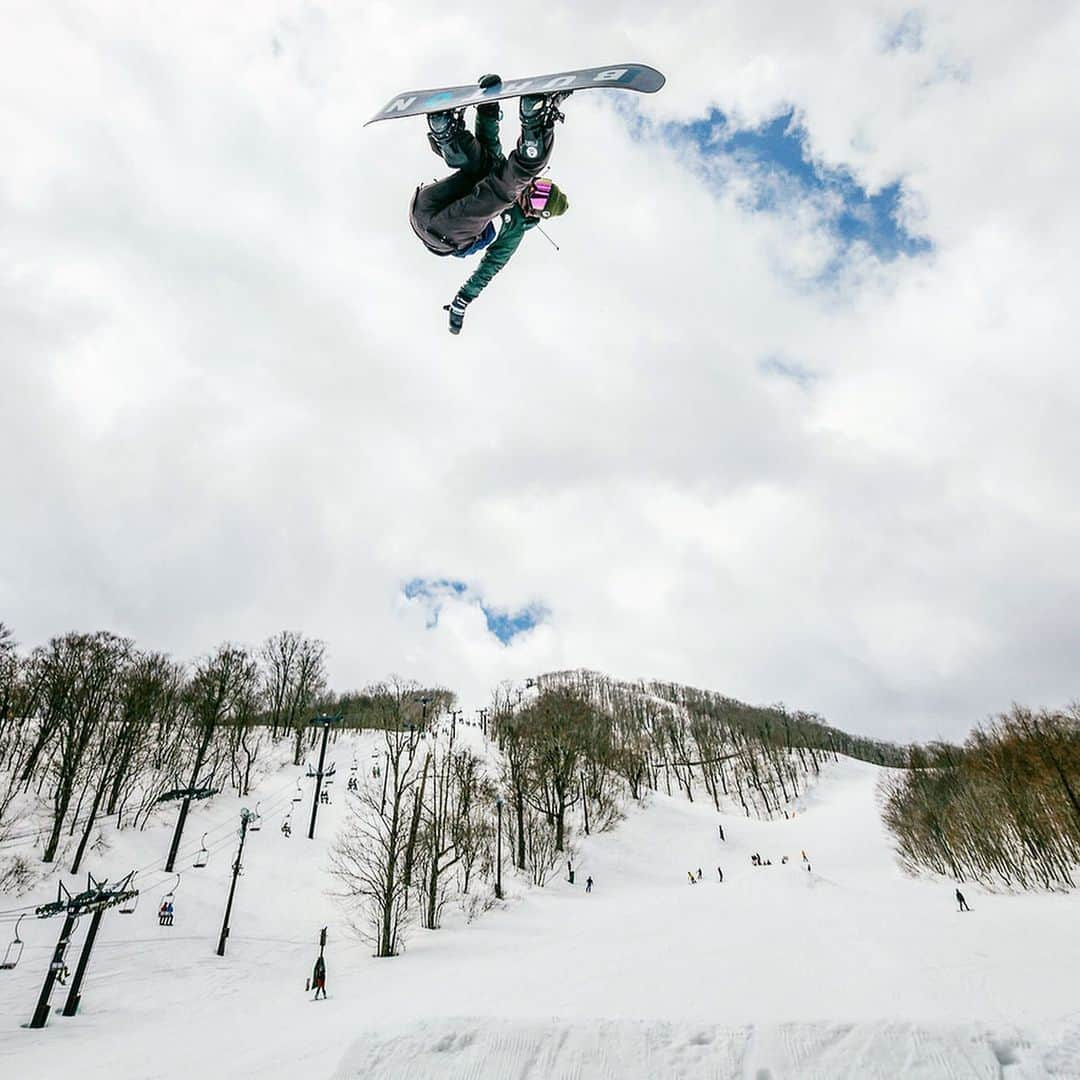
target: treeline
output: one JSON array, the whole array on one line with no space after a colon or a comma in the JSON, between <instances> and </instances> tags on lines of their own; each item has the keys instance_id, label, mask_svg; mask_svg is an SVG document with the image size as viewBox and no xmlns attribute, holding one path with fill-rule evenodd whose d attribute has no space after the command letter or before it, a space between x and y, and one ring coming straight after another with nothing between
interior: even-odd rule
<instances>
[{"instance_id":1,"label":"treeline","mask_svg":"<svg viewBox=\"0 0 1080 1080\"><path fill-rule=\"evenodd\" d=\"M1074 887L1080 859L1080 707L1075 705L1065 711L1033 711L1019 707L972 734L961 748L938 744L910 750L907 771L890 779L883 788L883 817L896 839L899 855L910 871L931 870L959 881L976 880L990 886L1054 889Z\"/></svg>"},{"instance_id":2,"label":"treeline","mask_svg":"<svg viewBox=\"0 0 1080 1080\"><path fill-rule=\"evenodd\" d=\"M246 795L259 767L277 741L288 739L297 765L316 735L309 723L318 712L341 712L345 726L379 726L396 721L395 691L390 684L340 696L327 691L324 643L290 631L275 634L254 650L228 643L190 664L136 646L132 640L106 632L64 634L25 654L19 651L9 629L0 624L0 888L17 885L32 876L27 858L16 853L40 844L42 862L51 863L71 852L70 870L76 873L95 834L107 822L116 828L144 826L166 792L192 787L232 789ZM448 699L448 691L426 691L429 700ZM35 827L43 813L48 824Z\"/></svg>"},{"instance_id":3,"label":"treeline","mask_svg":"<svg viewBox=\"0 0 1080 1080\"><path fill-rule=\"evenodd\" d=\"M892 744L853 737L828 726L810 714L750 706L711 692L663 682L624 683L590 671L568 671L541 676L536 682L540 689L568 689L587 701L604 722L597 729L604 737L591 740L593 767L618 774L635 800L647 789L684 794L690 800L703 793L719 810L724 800L737 804L747 816L767 818L785 813L785 808L803 792L807 777L819 773L821 764L842 754L882 764L903 765L906 752Z\"/></svg>"}]
</instances>

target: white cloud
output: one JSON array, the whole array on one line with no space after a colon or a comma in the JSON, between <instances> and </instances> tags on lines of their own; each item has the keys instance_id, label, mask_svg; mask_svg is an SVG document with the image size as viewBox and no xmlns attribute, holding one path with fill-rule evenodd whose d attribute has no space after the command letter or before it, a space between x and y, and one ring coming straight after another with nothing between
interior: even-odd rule
<instances>
[{"instance_id":1,"label":"white cloud","mask_svg":"<svg viewBox=\"0 0 1080 1080\"><path fill-rule=\"evenodd\" d=\"M0 69L0 135L12 152L0 172L0 421L5 449L0 614L30 644L68 627L108 627L184 655L291 626L327 639L341 687L401 671L462 689L476 704L499 679L572 664L684 680L741 696L819 710L844 727L894 736L954 734L1013 699L1055 705L1075 695L1080 375L1076 372L1076 112L1080 14L1063 5L955 4L912 21L904 4L769 6L554 3L492 17L490 6L280 3L14 6L0 14L8 61ZM812 283L834 246L812 206L761 216L701 183L691 149L637 137L603 94L571 99L553 165L573 207L553 228L561 254L532 236L450 338L441 309L464 277L458 260L432 260L407 229L406 208L415 183L441 173L418 120L360 127L390 94L406 87L633 58L666 70L669 86L640 105L649 122L703 118L712 107L749 126L794 107L815 160L848 171L871 192L903 178L907 205L936 246L932 256L884 264L857 252L825 291ZM401 584L417 576L466 580L497 606L546 605L551 618L503 647L475 605L448 603L435 631L399 601ZM819 376L805 389L761 369L778 355ZM883 48L900 27L904 48Z\"/></svg>"}]
</instances>

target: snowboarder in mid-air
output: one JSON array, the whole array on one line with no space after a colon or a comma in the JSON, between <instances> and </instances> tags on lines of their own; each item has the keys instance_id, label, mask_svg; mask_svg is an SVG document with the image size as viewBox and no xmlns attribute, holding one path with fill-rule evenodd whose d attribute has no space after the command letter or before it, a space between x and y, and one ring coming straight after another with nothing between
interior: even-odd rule
<instances>
[{"instance_id":1,"label":"snowboarder in mid-air","mask_svg":"<svg viewBox=\"0 0 1080 1080\"><path fill-rule=\"evenodd\" d=\"M568 209L568 198L554 183L539 176L549 163L554 143L554 123L563 118L558 106L567 94L558 92L520 97L521 134L514 150L506 157L499 139L500 106L497 100L476 105L475 135L466 129L463 108L428 114L428 140L433 150L456 172L443 179L417 189L410 208L410 222L415 233L432 254L465 258L486 249L482 262L447 306L450 333L459 335L467 308L511 257L525 234L544 218L561 216ZM501 84L499 75L485 75L478 82L482 90Z\"/></svg>"}]
</instances>

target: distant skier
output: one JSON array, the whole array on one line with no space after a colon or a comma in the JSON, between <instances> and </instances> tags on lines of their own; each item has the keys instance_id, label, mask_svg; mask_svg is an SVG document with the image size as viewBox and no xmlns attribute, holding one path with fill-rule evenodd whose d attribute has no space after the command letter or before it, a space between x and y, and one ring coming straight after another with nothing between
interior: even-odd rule
<instances>
[{"instance_id":1,"label":"distant skier","mask_svg":"<svg viewBox=\"0 0 1080 1080\"><path fill-rule=\"evenodd\" d=\"M724 879L723 877L723 873L722 869L718 865L717 870L718 874L719 882L722 883Z\"/></svg>"},{"instance_id":2,"label":"distant skier","mask_svg":"<svg viewBox=\"0 0 1080 1080\"><path fill-rule=\"evenodd\" d=\"M313 1000L318 1000L320 991L324 999L326 999L326 970L324 958L320 955L315 962L312 980L312 984L315 989L315 994Z\"/></svg>"},{"instance_id":3,"label":"distant skier","mask_svg":"<svg viewBox=\"0 0 1080 1080\"><path fill-rule=\"evenodd\" d=\"M955 892L955 896L958 902L959 907L958 910L962 912L971 910L958 887Z\"/></svg>"},{"instance_id":4,"label":"distant skier","mask_svg":"<svg viewBox=\"0 0 1080 1080\"><path fill-rule=\"evenodd\" d=\"M593 884L593 879L588 875L586 882L586 893L591 893Z\"/></svg>"},{"instance_id":5,"label":"distant skier","mask_svg":"<svg viewBox=\"0 0 1080 1080\"><path fill-rule=\"evenodd\" d=\"M693 885L697 882L693 874L693 872L688 870L688 875L689 883Z\"/></svg>"},{"instance_id":6,"label":"distant skier","mask_svg":"<svg viewBox=\"0 0 1080 1080\"><path fill-rule=\"evenodd\" d=\"M702 880L702 869L699 867L697 871L697 880L700 881Z\"/></svg>"},{"instance_id":7,"label":"distant skier","mask_svg":"<svg viewBox=\"0 0 1080 1080\"><path fill-rule=\"evenodd\" d=\"M722 842L725 840L724 830L722 824L718 824L719 836Z\"/></svg>"},{"instance_id":8,"label":"distant skier","mask_svg":"<svg viewBox=\"0 0 1080 1080\"><path fill-rule=\"evenodd\" d=\"M557 107L565 94L553 93L520 97L521 134L515 149L505 157L499 138L500 103L486 102L476 106L475 136L466 129L463 108L428 114L429 145L456 173L430 185L417 187L410 209L410 222L415 233L428 250L439 256L468 257L490 246L478 267L447 306L450 333L460 334L466 309L514 254L524 234L543 218L561 216L570 206L564 193L551 181L538 179L549 162L554 143L554 122L562 117ZM487 74L478 81L482 90L501 84L501 77ZM495 218L501 221L496 237Z\"/></svg>"}]
</instances>

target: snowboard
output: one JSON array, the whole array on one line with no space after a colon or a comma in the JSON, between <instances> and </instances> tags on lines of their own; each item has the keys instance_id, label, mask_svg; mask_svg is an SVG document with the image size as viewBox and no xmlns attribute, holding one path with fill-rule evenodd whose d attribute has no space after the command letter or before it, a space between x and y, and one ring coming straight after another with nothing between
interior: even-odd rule
<instances>
[{"instance_id":1,"label":"snowboard","mask_svg":"<svg viewBox=\"0 0 1080 1080\"><path fill-rule=\"evenodd\" d=\"M460 108L485 102L517 97L527 94L541 94L599 88L627 90L643 93L655 93L665 85L665 75L653 68L638 63L576 70L504 81L486 89L480 89L476 83L455 87L408 91L392 98L365 126L378 121Z\"/></svg>"}]
</instances>

